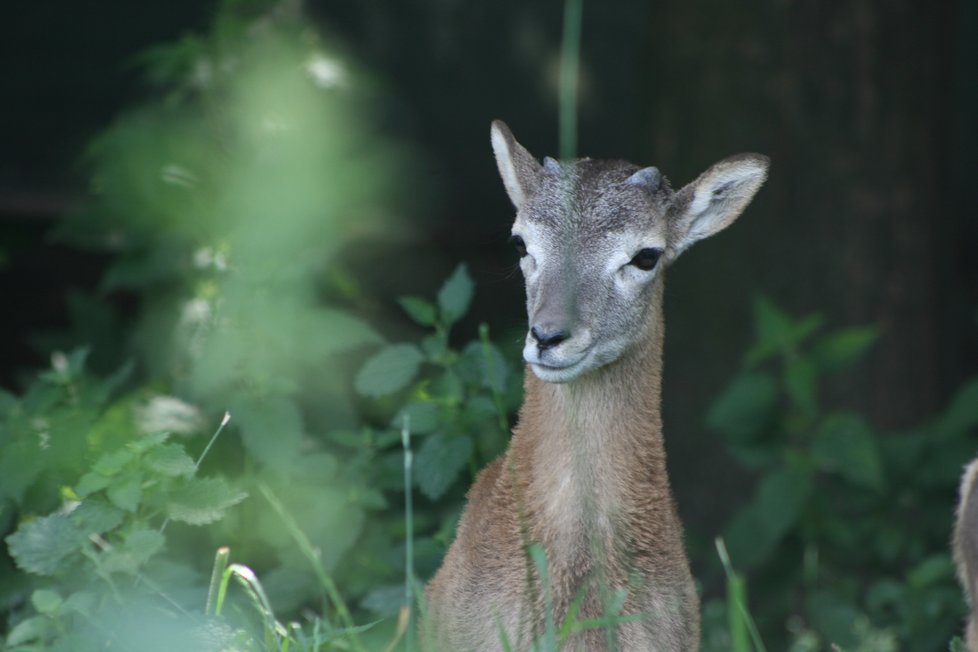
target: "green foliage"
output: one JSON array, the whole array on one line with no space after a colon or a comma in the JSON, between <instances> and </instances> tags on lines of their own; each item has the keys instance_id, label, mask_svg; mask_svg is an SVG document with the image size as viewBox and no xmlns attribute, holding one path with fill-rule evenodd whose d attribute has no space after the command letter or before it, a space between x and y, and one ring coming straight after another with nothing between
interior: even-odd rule
<instances>
[{"instance_id":1,"label":"green foliage","mask_svg":"<svg viewBox=\"0 0 978 652\"><path fill-rule=\"evenodd\" d=\"M960 469L974 454L973 436L978 422L978 380L964 385L943 412L929 422L905 432L880 432L858 413L824 408L820 388L836 374L854 365L875 341L875 329L857 326L823 334L821 317L793 319L766 299L755 302L756 341L744 357L743 368L710 407L706 423L723 436L734 459L759 475L752 499L734 516L724 534L732 559L750 573L757 616L767 639L782 644L786 624L795 632L791 650L827 650L831 644L846 650L895 650L898 640L902 649L940 650L960 626L964 605L947 550Z\"/></svg>"}]
</instances>

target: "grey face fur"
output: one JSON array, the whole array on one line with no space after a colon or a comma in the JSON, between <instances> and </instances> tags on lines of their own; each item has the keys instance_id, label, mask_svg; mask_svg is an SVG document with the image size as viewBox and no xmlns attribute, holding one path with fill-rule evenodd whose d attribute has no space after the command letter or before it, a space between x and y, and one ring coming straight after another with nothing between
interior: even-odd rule
<instances>
[{"instance_id":1,"label":"grey face fur","mask_svg":"<svg viewBox=\"0 0 978 652\"><path fill-rule=\"evenodd\" d=\"M547 158L543 166L517 142L504 122L494 121L491 130L492 145L503 182L518 213L511 233L526 253L519 260L526 282L529 325L523 357L541 381L568 382L619 359L643 334L656 283L664 267L695 242L725 228L744 210L767 176L768 158L757 154L742 154L720 161L678 192L673 192L656 168L643 168L621 161L578 160L562 162Z\"/></svg>"}]
</instances>

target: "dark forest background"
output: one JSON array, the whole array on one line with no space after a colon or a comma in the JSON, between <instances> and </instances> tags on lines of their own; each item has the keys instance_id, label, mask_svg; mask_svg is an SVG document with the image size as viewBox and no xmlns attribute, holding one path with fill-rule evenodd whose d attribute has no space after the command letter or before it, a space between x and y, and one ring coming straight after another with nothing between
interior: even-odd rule
<instances>
[{"instance_id":1,"label":"dark forest background","mask_svg":"<svg viewBox=\"0 0 978 652\"><path fill-rule=\"evenodd\" d=\"M878 340L864 361L823 388L825 404L859 412L883 431L910 428L942 409L956 388L978 371L978 228L972 192L978 161L978 4L968 0L926 3L906 0L699 2L619 2L584 2L580 92L579 153L657 166L679 187L719 158L742 151L763 152L773 160L769 181L736 226L690 251L668 276L664 410L671 475L683 521L695 532L716 532L751 491L755 477L736 464L706 424L706 409L736 371L753 337L752 300L763 294L791 315L822 314L830 326L869 325L878 329ZM562 11L561 3L417 1L336 2L309 0L303 8L320 30L374 76L386 99L375 108L378 132L412 145L417 189L409 213L419 227L412 235L347 253L345 259L371 297L370 309L380 319L400 294L430 294L460 261L467 261L478 290L462 331L488 321L498 333L518 334L524 318L521 283L506 241L512 213L491 157L487 126L501 117L536 157L557 153L557 87ZM53 241L48 234L86 200L88 170L81 161L87 142L126 108L152 99L156 91L142 72L139 55L150 47L208 27L216 10L213 3L179 0L156 3L102 2L13 3L0 22L0 259L0 387L17 388L30 370L48 363L42 334L67 326L66 293L96 288L110 258ZM125 319L137 310L133 296L118 291L104 296Z\"/></svg>"}]
</instances>

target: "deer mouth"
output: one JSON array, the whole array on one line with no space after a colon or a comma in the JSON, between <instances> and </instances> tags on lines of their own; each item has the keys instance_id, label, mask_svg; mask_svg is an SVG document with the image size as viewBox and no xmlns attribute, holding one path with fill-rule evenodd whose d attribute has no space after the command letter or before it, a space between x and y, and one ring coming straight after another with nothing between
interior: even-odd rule
<instances>
[{"instance_id":1,"label":"deer mouth","mask_svg":"<svg viewBox=\"0 0 978 652\"><path fill-rule=\"evenodd\" d=\"M524 352L524 359L537 377L545 382L556 383L565 383L575 379L590 367L587 362L591 350L587 350L565 358L556 359L545 352L541 353L535 348L528 347Z\"/></svg>"}]
</instances>

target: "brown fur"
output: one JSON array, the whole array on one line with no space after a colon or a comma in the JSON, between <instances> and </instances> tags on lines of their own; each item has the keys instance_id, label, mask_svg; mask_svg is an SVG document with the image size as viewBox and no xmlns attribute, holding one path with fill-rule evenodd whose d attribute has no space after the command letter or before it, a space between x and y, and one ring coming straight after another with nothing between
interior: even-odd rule
<instances>
[{"instance_id":1,"label":"brown fur","mask_svg":"<svg viewBox=\"0 0 978 652\"><path fill-rule=\"evenodd\" d=\"M569 384L545 384L527 370L525 384L526 396L509 450L480 474L469 494L469 503L461 520L455 542L426 592L433 630L427 635L439 651L502 650L499 634L504 629L513 649L525 651L543 631L544 617L540 583L525 552L525 544L537 541L547 553L557 628L580 590L586 594L578 620L601 617L601 590L628 590L623 614L644 614L642 621L620 625L614 633L617 650L689 651L698 649L699 625L698 601L683 546L682 529L670 492L660 418L663 276L655 280L644 339L620 359ZM567 649L595 651L607 649L608 631L599 629L576 634Z\"/></svg>"},{"instance_id":2,"label":"brown fur","mask_svg":"<svg viewBox=\"0 0 978 652\"><path fill-rule=\"evenodd\" d=\"M966 628L966 646L969 652L978 652L978 601L976 593L978 589L978 481L978 458L969 464L963 476L960 491L960 496L952 544L954 560L957 568L958 578L965 590L970 608L970 612Z\"/></svg>"}]
</instances>

